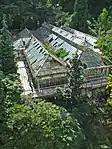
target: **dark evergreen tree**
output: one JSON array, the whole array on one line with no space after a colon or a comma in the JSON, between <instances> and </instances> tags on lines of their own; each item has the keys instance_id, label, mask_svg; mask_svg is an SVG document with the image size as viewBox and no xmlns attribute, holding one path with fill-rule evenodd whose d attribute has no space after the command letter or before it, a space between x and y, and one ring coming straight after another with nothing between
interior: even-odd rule
<instances>
[{"instance_id":1,"label":"dark evergreen tree","mask_svg":"<svg viewBox=\"0 0 112 149\"><path fill-rule=\"evenodd\" d=\"M90 16L89 15L89 0L83 0L85 1L80 0L76 0L74 6L74 11L72 16L72 20L70 24L70 26L76 29L83 31L87 31L87 20L88 20Z\"/></svg>"},{"instance_id":2,"label":"dark evergreen tree","mask_svg":"<svg viewBox=\"0 0 112 149\"><path fill-rule=\"evenodd\" d=\"M11 35L8 29L5 19L6 19L4 15L2 23L3 27L0 31L0 148L3 149L4 144L7 142L9 130L8 132L7 124L8 114L8 109L16 103L20 103L20 98L21 88L20 84L16 70L16 66L14 60L14 49L11 42Z\"/></svg>"},{"instance_id":3,"label":"dark evergreen tree","mask_svg":"<svg viewBox=\"0 0 112 149\"><path fill-rule=\"evenodd\" d=\"M2 79L4 78L3 72L0 71L0 148L1 148L4 142L3 140L4 134L5 130L4 132L6 126L6 122L5 117L6 114L4 104L4 99L5 93L4 92Z\"/></svg>"},{"instance_id":4,"label":"dark evergreen tree","mask_svg":"<svg viewBox=\"0 0 112 149\"><path fill-rule=\"evenodd\" d=\"M14 49L11 42L11 35L9 31L8 32L8 27L6 22L6 18L4 14L2 22L2 24L3 27L2 28L0 31L0 70L3 71L4 74L6 75L10 73L16 73L16 67L14 59Z\"/></svg>"},{"instance_id":5,"label":"dark evergreen tree","mask_svg":"<svg viewBox=\"0 0 112 149\"><path fill-rule=\"evenodd\" d=\"M63 107L64 106L68 109L72 108L73 106L78 104L80 103L81 87L81 86L83 82L83 74L84 66L81 61L80 58L81 57L77 55L79 54L76 54L71 61L69 65L67 65L67 74L68 82L65 86L64 88L58 88L57 90L59 97L59 98L57 96L57 100L59 99L65 101L63 103Z\"/></svg>"},{"instance_id":6,"label":"dark evergreen tree","mask_svg":"<svg viewBox=\"0 0 112 149\"><path fill-rule=\"evenodd\" d=\"M80 30L87 31L87 25L86 23L87 19L95 18L98 17L99 14L103 8L105 8L109 7L112 3L112 1L110 0L103 0L105 1L99 0L74 0L45 0L15 0L8 0L2 1L4 0L0 1L0 22L2 19L2 15L5 13L7 15L7 19L9 27L13 29L21 29L25 27L29 28L30 29L35 29L40 26L44 21L49 22L55 24L59 21L58 25L62 25L64 24L60 22L68 22L68 19L66 19L67 15L73 16L72 17L71 27L76 28ZM61 17L60 18L58 17L57 16L57 15ZM61 11L58 10L60 9Z\"/></svg>"}]
</instances>

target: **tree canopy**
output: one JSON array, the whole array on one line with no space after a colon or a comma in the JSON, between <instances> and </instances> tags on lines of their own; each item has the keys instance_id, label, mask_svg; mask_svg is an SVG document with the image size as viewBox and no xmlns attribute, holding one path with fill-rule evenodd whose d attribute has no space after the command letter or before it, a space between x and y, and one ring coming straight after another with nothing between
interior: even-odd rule
<instances>
[{"instance_id":1,"label":"tree canopy","mask_svg":"<svg viewBox=\"0 0 112 149\"><path fill-rule=\"evenodd\" d=\"M80 126L75 118L70 115L64 108L59 108L58 106L54 105L51 103L40 102L32 108L28 106L22 105L16 105L10 109L11 114L9 118L8 125L12 133L12 137L6 145L8 145L8 148L27 149L32 149L36 148L41 149L53 148L58 149L62 149L67 148L65 149L79 148L80 144L79 143L82 139L83 141L84 136L80 127Z\"/></svg>"},{"instance_id":2,"label":"tree canopy","mask_svg":"<svg viewBox=\"0 0 112 149\"><path fill-rule=\"evenodd\" d=\"M42 0L15 0L17 1L11 0L0 1L0 10L1 18L0 20L2 20L2 15L5 14L7 15L7 20L9 25L11 29L20 29L25 27L25 26L30 29L34 29L41 25L44 21L49 22L47 23L52 23L56 25L70 25L70 26L79 30L86 31L84 32L88 31L87 26L87 20L91 20L93 18L97 18L103 8L109 8L109 7L111 4L111 0L104 0L106 1L98 0L83 0L85 1L77 0L69 0L71 1L65 0L46 0L48 1Z\"/></svg>"},{"instance_id":3,"label":"tree canopy","mask_svg":"<svg viewBox=\"0 0 112 149\"><path fill-rule=\"evenodd\" d=\"M99 16L97 20L93 19L93 21L92 22L88 22L89 24L89 28L92 33L98 37L98 39L96 45L102 52L104 56L104 61L106 58L106 62L108 59L108 63L107 64L111 63L110 64L111 66L112 62L111 64L112 58L112 10L110 7L109 12L105 7L102 12Z\"/></svg>"}]
</instances>

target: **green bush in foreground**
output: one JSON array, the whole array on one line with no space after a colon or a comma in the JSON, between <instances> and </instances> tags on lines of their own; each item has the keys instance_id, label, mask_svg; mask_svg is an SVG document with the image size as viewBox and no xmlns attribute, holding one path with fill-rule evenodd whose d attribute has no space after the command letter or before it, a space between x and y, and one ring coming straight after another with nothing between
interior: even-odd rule
<instances>
[{"instance_id":1,"label":"green bush in foreground","mask_svg":"<svg viewBox=\"0 0 112 149\"><path fill-rule=\"evenodd\" d=\"M12 108L10 110L11 114L10 116L10 120L8 121L8 125L11 131L12 136L11 136L8 144L6 144L6 149L8 145L8 149L12 148L21 149L67 149L80 148L79 146L83 136L80 126L76 119L75 119L63 108L59 108L58 106L54 105L51 103L40 102L32 108L24 105L16 105Z\"/></svg>"}]
</instances>

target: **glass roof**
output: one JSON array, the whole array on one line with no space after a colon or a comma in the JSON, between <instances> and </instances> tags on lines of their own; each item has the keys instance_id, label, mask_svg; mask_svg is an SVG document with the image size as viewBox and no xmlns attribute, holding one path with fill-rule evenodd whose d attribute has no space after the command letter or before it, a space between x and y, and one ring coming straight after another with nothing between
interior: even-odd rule
<instances>
[{"instance_id":1,"label":"glass roof","mask_svg":"<svg viewBox=\"0 0 112 149\"><path fill-rule=\"evenodd\" d=\"M43 48L40 42L36 39L34 38L36 37L33 37L30 42L29 46L25 51L28 59L31 65L34 72L37 73L37 72L44 63L46 60L48 56L48 52Z\"/></svg>"},{"instance_id":2,"label":"glass roof","mask_svg":"<svg viewBox=\"0 0 112 149\"><path fill-rule=\"evenodd\" d=\"M104 66L104 64L102 60L100 55L92 50L90 49L87 50L81 53L81 58L82 62L83 62L88 66L86 67L91 67Z\"/></svg>"},{"instance_id":3,"label":"glass roof","mask_svg":"<svg viewBox=\"0 0 112 149\"><path fill-rule=\"evenodd\" d=\"M23 46L23 41L24 41L26 45L27 45L31 38L22 38L21 40L21 38L13 42L13 46L17 49Z\"/></svg>"},{"instance_id":4,"label":"glass roof","mask_svg":"<svg viewBox=\"0 0 112 149\"><path fill-rule=\"evenodd\" d=\"M97 39L97 38L94 37L90 35L76 30L68 27L63 27L64 30L71 33L77 37L83 40L85 40L85 38L88 43L89 44L94 46Z\"/></svg>"},{"instance_id":5,"label":"glass roof","mask_svg":"<svg viewBox=\"0 0 112 149\"><path fill-rule=\"evenodd\" d=\"M44 29L44 30L46 33L46 36L45 34L43 38L47 38L46 39L52 46L54 50L56 50L60 48L62 48L68 52L68 54L65 58L65 59L68 58L72 58L72 56L76 51L77 49L73 46L63 40L57 36L52 33L51 33L48 31ZM42 31L43 32L43 28Z\"/></svg>"},{"instance_id":6,"label":"glass roof","mask_svg":"<svg viewBox=\"0 0 112 149\"><path fill-rule=\"evenodd\" d=\"M46 35L42 38L45 38L52 46L54 50L56 50L60 48L62 48L68 52L68 55L63 59L65 60L69 58L72 58L74 53L78 52L79 56L81 53L81 60L88 65L86 66L89 67L93 67L100 66L104 65L101 59L101 57L99 53L94 50L92 50L93 48L90 50L90 48L85 48L89 50L83 52L84 49L80 50L76 50L78 49L74 46L73 46L67 42L65 41L61 38L55 35L58 35L52 32L48 32L50 31L46 29L48 28L44 28L45 27L42 28L41 29L43 33L43 28L46 33ZM95 43L93 42L97 39L93 37L85 34L86 33L82 33L78 31L76 31L76 34L70 33L66 31L59 28L53 26L52 30L57 33L62 34L60 35L67 37L65 38L69 38L74 42L76 42L84 47L84 44L85 36L87 36L88 43L89 42L91 38L92 41L90 43L91 46L92 42ZM79 32L79 36L78 38L78 34Z\"/></svg>"},{"instance_id":7,"label":"glass roof","mask_svg":"<svg viewBox=\"0 0 112 149\"><path fill-rule=\"evenodd\" d=\"M79 46L87 45L87 46L91 47L95 46L95 41L96 43L97 38L94 37L85 33L72 29L67 27L59 28L50 24L44 23L43 26L43 28L47 30L50 29L52 32L62 36L63 37L70 41Z\"/></svg>"},{"instance_id":8,"label":"glass roof","mask_svg":"<svg viewBox=\"0 0 112 149\"><path fill-rule=\"evenodd\" d=\"M101 58L100 54L92 50L88 49L84 51L82 50L77 50L77 48L66 41L64 41L64 38L62 38L56 34L52 32L51 32L45 28L42 27L39 29L40 33L41 31L43 36L42 38L49 42L51 46L52 46L54 50L56 50L60 48L62 48L68 52L68 55L64 57L64 61L65 60L72 58L74 53L78 52L79 56L81 53L81 60L88 65L86 66L89 67L93 67L100 66L104 65L101 59ZM22 40L25 42L26 45L29 41L30 42L29 46L25 49L25 52L30 63L34 72L37 74L37 70L38 72L48 57L48 52L36 38L32 35L31 34L31 38L26 38L20 39L13 43L16 48L21 45L22 41L21 43ZM56 27L53 27L54 31L57 32L57 31L62 35L73 40L75 40L75 42L82 42L83 36L82 38L81 34L79 38L75 38L79 35L73 35L73 33L70 33L66 31ZM77 30L76 33L78 33ZM88 38L89 40L89 37Z\"/></svg>"}]
</instances>

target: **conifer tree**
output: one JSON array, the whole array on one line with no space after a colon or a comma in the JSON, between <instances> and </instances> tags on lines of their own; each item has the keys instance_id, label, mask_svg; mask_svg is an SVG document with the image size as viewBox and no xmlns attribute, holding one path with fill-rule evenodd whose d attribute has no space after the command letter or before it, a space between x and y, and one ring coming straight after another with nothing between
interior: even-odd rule
<instances>
[{"instance_id":1,"label":"conifer tree","mask_svg":"<svg viewBox=\"0 0 112 149\"><path fill-rule=\"evenodd\" d=\"M3 18L2 25L3 26L1 30L0 31L0 149L2 149L6 141L7 143L8 132L9 134L7 126L8 110L9 108L16 103L19 103L20 99L20 92L21 94L20 87L20 83L18 77L18 76L16 73L16 68L14 60L14 49L12 45L11 44L11 34L8 30L8 25L7 27L6 18L4 14Z\"/></svg>"},{"instance_id":2,"label":"conifer tree","mask_svg":"<svg viewBox=\"0 0 112 149\"><path fill-rule=\"evenodd\" d=\"M76 29L83 31L87 31L87 21L89 18L89 7L88 9L89 5L88 7L89 3L88 0L83 0L85 1L80 0L76 0L74 4L74 11L72 16L72 20L70 24L70 26Z\"/></svg>"},{"instance_id":3,"label":"conifer tree","mask_svg":"<svg viewBox=\"0 0 112 149\"><path fill-rule=\"evenodd\" d=\"M68 109L72 108L72 107L80 102L81 89L81 86L83 82L83 68L84 68L79 56L78 55L77 53L73 58L70 63L71 64L67 66L67 73L68 83L63 87L65 88L60 89L62 88L58 88L57 91L58 94L60 99L64 101L64 105L62 106L64 106Z\"/></svg>"},{"instance_id":4,"label":"conifer tree","mask_svg":"<svg viewBox=\"0 0 112 149\"><path fill-rule=\"evenodd\" d=\"M8 30L8 28L6 20L6 16L4 14L2 22L2 29L0 31L0 70L3 71L4 74L6 75L10 73L14 73L16 72L16 68L14 58L14 49L11 43L11 34Z\"/></svg>"}]
</instances>

